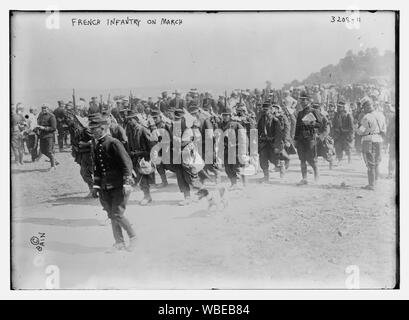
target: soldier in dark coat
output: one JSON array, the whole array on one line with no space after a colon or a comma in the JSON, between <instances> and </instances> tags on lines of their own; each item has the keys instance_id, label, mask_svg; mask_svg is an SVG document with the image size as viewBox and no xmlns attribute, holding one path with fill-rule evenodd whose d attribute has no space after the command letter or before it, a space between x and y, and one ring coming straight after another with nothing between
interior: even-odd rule
<instances>
[{"instance_id":1,"label":"soldier in dark coat","mask_svg":"<svg viewBox=\"0 0 409 320\"><path fill-rule=\"evenodd\" d=\"M185 100L181 98L181 94L177 89L175 92L175 98L171 99L169 103L169 108L173 110L180 109L184 109L186 108L186 104Z\"/></svg>"},{"instance_id":2,"label":"soldier in dark coat","mask_svg":"<svg viewBox=\"0 0 409 320\"><path fill-rule=\"evenodd\" d=\"M58 101L58 106L53 112L56 118L57 124L57 130L58 134L57 139L58 141L59 151L62 152L64 147L64 142L66 139L67 134L68 130L67 117L67 112L65 103L62 101Z\"/></svg>"},{"instance_id":3,"label":"soldier in dark coat","mask_svg":"<svg viewBox=\"0 0 409 320\"><path fill-rule=\"evenodd\" d=\"M298 113L296 127L295 135L294 139L301 164L302 179L299 184L302 185L308 183L307 178L307 163L314 169L314 177L317 182L319 176L317 162L317 143L316 132L322 125L322 120L318 112L312 108L310 99L305 92L301 92L300 97L300 102L303 109Z\"/></svg>"},{"instance_id":4,"label":"soldier in dark coat","mask_svg":"<svg viewBox=\"0 0 409 320\"><path fill-rule=\"evenodd\" d=\"M89 106L87 114L89 115L97 113L101 113L101 109L98 102L97 101L97 97L92 97L90 103L89 101Z\"/></svg>"},{"instance_id":5,"label":"soldier in dark coat","mask_svg":"<svg viewBox=\"0 0 409 320\"><path fill-rule=\"evenodd\" d=\"M173 167L175 171L178 185L180 190L184 195L184 200L178 204L182 206L189 205L191 201L191 187L193 188L200 189L202 185L201 184L198 178L198 172L187 166L183 163L182 154L182 150L189 145L193 141L181 139L184 138L183 134L187 128L186 124L186 120L184 117L185 113L183 109L176 109L174 113L174 120L171 127L171 147L172 153L171 155Z\"/></svg>"},{"instance_id":6,"label":"soldier in dark coat","mask_svg":"<svg viewBox=\"0 0 409 320\"><path fill-rule=\"evenodd\" d=\"M290 143L289 126L287 118L278 112L278 108L274 108L269 102L265 102L262 107L264 112L259 121L257 126L259 138L259 146L260 166L263 171L264 176L260 182L269 182L269 162L277 163L280 170L280 176L284 177L285 167L284 162L289 159L284 147Z\"/></svg>"},{"instance_id":7,"label":"soldier in dark coat","mask_svg":"<svg viewBox=\"0 0 409 320\"><path fill-rule=\"evenodd\" d=\"M159 102L159 108L162 113L166 114L168 112L169 106L169 100L168 93L165 91L161 93L161 98Z\"/></svg>"},{"instance_id":8,"label":"soldier in dark coat","mask_svg":"<svg viewBox=\"0 0 409 320\"><path fill-rule=\"evenodd\" d=\"M246 151L241 149L238 141L245 141L246 137L246 130L241 124L236 121L232 120L232 109L229 107L227 107L222 114L221 130L224 132L223 140L224 152L224 164L226 173L231 183L231 189L237 189L237 182L239 178L240 171L240 167L244 167L244 166L241 156ZM242 139L239 140L239 135L245 135L240 138Z\"/></svg>"},{"instance_id":9,"label":"soldier in dark coat","mask_svg":"<svg viewBox=\"0 0 409 320\"><path fill-rule=\"evenodd\" d=\"M150 153L153 146L156 142L149 129L145 127L140 123L140 119L137 118L142 116L141 115L131 111L127 117L129 121L126 132L128 139L128 152L132 160L134 169L137 175L136 180L144 194L144 198L139 204L144 206L152 202L150 191L150 185L155 184L155 174L154 167L148 168L141 168L141 161L142 159L150 164ZM146 170L152 170L147 174Z\"/></svg>"},{"instance_id":10,"label":"soldier in dark coat","mask_svg":"<svg viewBox=\"0 0 409 320\"><path fill-rule=\"evenodd\" d=\"M210 93L211 92L207 92L206 91L205 96L202 102L202 108L207 110L211 110L216 113L218 112L218 108L216 104L216 102L212 97Z\"/></svg>"},{"instance_id":11,"label":"soldier in dark coat","mask_svg":"<svg viewBox=\"0 0 409 320\"><path fill-rule=\"evenodd\" d=\"M41 153L48 157L50 160L51 166L50 170L54 170L57 168L55 167L56 163L54 154L55 134L57 123L56 119L54 114L49 111L49 106L45 104L42 105L42 110L38 117L37 121L39 133L40 145L40 149Z\"/></svg>"},{"instance_id":12,"label":"soldier in dark coat","mask_svg":"<svg viewBox=\"0 0 409 320\"><path fill-rule=\"evenodd\" d=\"M333 135L336 153L338 164L343 160L343 155L344 150L348 158L348 163L352 162L351 161L351 150L353 146L354 136L354 121L352 115L346 111L345 105L344 101L340 100L337 104L337 111L332 122L333 126Z\"/></svg>"},{"instance_id":13,"label":"soldier in dark coat","mask_svg":"<svg viewBox=\"0 0 409 320\"><path fill-rule=\"evenodd\" d=\"M98 195L103 208L107 213L112 225L112 229L115 242L113 246L107 253L111 253L125 249L131 251L135 248L136 242L136 234L127 218L123 215L132 189L132 162L122 143L108 134L108 125L105 119L100 116L93 118L89 125L94 138L92 148L94 163L94 183L93 188L94 194ZM122 229L126 231L130 240L130 245L126 248L124 239Z\"/></svg>"}]
</instances>

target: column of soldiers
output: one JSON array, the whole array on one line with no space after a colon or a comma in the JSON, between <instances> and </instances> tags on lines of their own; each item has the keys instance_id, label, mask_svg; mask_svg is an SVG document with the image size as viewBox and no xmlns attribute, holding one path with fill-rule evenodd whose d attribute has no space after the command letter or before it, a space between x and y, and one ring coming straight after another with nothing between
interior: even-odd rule
<instances>
[{"instance_id":1,"label":"column of soldiers","mask_svg":"<svg viewBox=\"0 0 409 320\"><path fill-rule=\"evenodd\" d=\"M319 180L318 156L324 157L332 168L335 156L340 166L344 152L349 163L355 141L356 150L361 151L367 168L368 184L364 189L373 190L378 180L382 149L387 145L389 149L388 177L393 177L395 166L395 113L392 105L378 100L375 96L354 100L357 94L351 89L345 91L347 98L324 91L318 86L276 91L269 86L263 90L234 90L228 98L227 92L216 101L208 91L201 95L196 89L191 89L183 99L181 91L175 90L173 99L164 91L155 103L152 98L144 99L140 97L114 97L113 101L102 102L93 97L86 108L85 100L81 98L78 104L59 102L54 112L44 103L39 114L33 109L24 117L22 107L18 105L12 109L11 126L11 149L17 166L23 164L25 141L33 162L38 160L42 154L49 158L52 171L57 166L54 151L56 133L59 150L62 152L69 134L73 157L80 167L80 174L89 189L88 197L98 197L111 222L115 243L108 253L123 250L133 251L136 241L135 232L124 214L131 191L137 184L143 193L140 205L145 206L152 202L151 187L164 188L168 185L167 171L174 172L178 186L184 198L178 205L185 206L191 203L193 190L198 190L210 183L220 183L220 171L224 168L232 190L239 189L247 183L247 168L256 161L264 174L259 183L269 183L271 162L282 179L290 165L290 155L298 154L302 178L298 185L308 185L308 165L312 168L314 179ZM125 245L123 230L129 236L129 246ZM257 143L256 153L250 148L251 142ZM160 178L160 183L156 185L156 171ZM244 151L239 145L246 140Z\"/></svg>"},{"instance_id":2,"label":"column of soldiers","mask_svg":"<svg viewBox=\"0 0 409 320\"><path fill-rule=\"evenodd\" d=\"M246 182L245 175L240 174L246 163L237 158L235 163L229 163L226 158L218 159L215 149L209 157L213 162L206 161L203 169L195 173L182 163L160 163L150 168L140 168L141 159L143 164L150 162L150 150L162 139L155 134L157 129L165 129L170 135L169 149L173 151L180 144L182 150L193 142L173 135L175 127L183 133L188 126L201 133L202 157L205 158L205 140L212 140L217 145L214 131L232 129L238 138L240 130L245 130L249 139L252 128L258 130L258 157L263 176L260 182L268 182L270 177L269 162L273 165L283 178L290 164L290 155L297 153L300 160L302 178L299 185L307 184L308 169L307 164L311 166L316 181L319 177L317 162L318 155L324 157L333 168L335 158L340 166L345 154L349 163L354 145L358 152L361 148L361 135L358 129L367 112L360 99L363 94L371 94L370 98L385 130L385 143L380 147L389 146L390 155L389 176L394 173L394 107L378 102L371 86L331 87L307 86L278 91L269 87L262 90L234 90L228 97L226 92L215 100L209 92L200 93L195 89L191 89L184 98L177 89L172 98L164 91L155 103L152 98L130 97L121 96L105 103L95 97L91 97L88 108L82 97L76 105L58 100L58 107L52 112L49 106L44 106L37 120L34 108L24 117L20 106L12 114L11 148L17 164L23 164L24 140L34 162L44 154L50 159L51 168L55 169L56 163L54 155L55 134L57 133L58 149L62 151L69 135L75 159L81 166L81 176L90 188L88 196L92 197L92 163L89 139L91 134L85 130L73 130L72 114L91 117L97 115L107 119L109 134L120 141L131 157L136 180L145 195L140 204L147 205L152 201L150 186L155 183L155 169L161 179L159 187L168 186L166 171L173 171L176 175L180 190L184 195L182 206L191 202L191 188L196 189L209 182L219 182L221 162L233 189L238 187L238 181ZM186 126L186 117L194 118L193 124ZM225 137L225 151L232 143ZM149 173L144 175L140 171Z\"/></svg>"}]
</instances>

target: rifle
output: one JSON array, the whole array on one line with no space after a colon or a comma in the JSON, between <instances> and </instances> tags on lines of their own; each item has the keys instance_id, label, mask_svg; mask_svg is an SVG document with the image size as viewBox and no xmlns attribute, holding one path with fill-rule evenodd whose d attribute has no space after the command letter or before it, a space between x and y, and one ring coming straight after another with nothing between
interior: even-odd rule
<instances>
[{"instance_id":1,"label":"rifle","mask_svg":"<svg viewBox=\"0 0 409 320\"><path fill-rule=\"evenodd\" d=\"M77 109L75 95L75 89L73 89L72 97L73 99L73 105L75 115L77 113Z\"/></svg>"},{"instance_id":2,"label":"rifle","mask_svg":"<svg viewBox=\"0 0 409 320\"><path fill-rule=\"evenodd\" d=\"M225 93L224 104L225 110L223 111L226 111L227 107L227 92L225 89Z\"/></svg>"},{"instance_id":3,"label":"rifle","mask_svg":"<svg viewBox=\"0 0 409 320\"><path fill-rule=\"evenodd\" d=\"M132 91L130 91L129 98L129 108L132 109Z\"/></svg>"},{"instance_id":4,"label":"rifle","mask_svg":"<svg viewBox=\"0 0 409 320\"><path fill-rule=\"evenodd\" d=\"M100 113L102 113L102 108L103 104L102 99L102 94L100 94L100 106L99 104Z\"/></svg>"}]
</instances>

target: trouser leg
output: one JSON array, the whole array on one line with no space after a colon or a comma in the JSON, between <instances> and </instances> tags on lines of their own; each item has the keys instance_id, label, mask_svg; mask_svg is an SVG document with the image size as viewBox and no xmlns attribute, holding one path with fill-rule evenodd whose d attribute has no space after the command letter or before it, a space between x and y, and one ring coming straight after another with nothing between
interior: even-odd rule
<instances>
[{"instance_id":1,"label":"trouser leg","mask_svg":"<svg viewBox=\"0 0 409 320\"><path fill-rule=\"evenodd\" d=\"M112 204L112 208L111 212L112 218L110 219L115 219L122 229L124 229L128 235L129 238L133 238L136 235L128 219L124 215L126 207L127 202L129 198L129 194L124 194L122 188L118 188L111 191Z\"/></svg>"}]
</instances>

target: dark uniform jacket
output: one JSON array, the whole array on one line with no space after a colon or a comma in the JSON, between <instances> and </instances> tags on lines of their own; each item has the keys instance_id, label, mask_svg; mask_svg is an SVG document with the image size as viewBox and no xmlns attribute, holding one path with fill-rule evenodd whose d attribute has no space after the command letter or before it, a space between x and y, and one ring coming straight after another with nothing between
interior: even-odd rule
<instances>
[{"instance_id":1,"label":"dark uniform jacket","mask_svg":"<svg viewBox=\"0 0 409 320\"><path fill-rule=\"evenodd\" d=\"M44 129L40 130L40 139L49 138L53 138L54 136L54 132L56 131L57 123L56 119L54 115L54 114L48 112L46 113L41 112L38 117L37 120L38 125L45 127Z\"/></svg>"},{"instance_id":2,"label":"dark uniform jacket","mask_svg":"<svg viewBox=\"0 0 409 320\"><path fill-rule=\"evenodd\" d=\"M265 114L260 119L257 126L259 138L259 150L263 149L264 147L269 146L282 150L284 147L284 142L291 142L290 132L290 128L288 120L285 116L281 115L277 116L273 116L270 120Z\"/></svg>"},{"instance_id":3,"label":"dark uniform jacket","mask_svg":"<svg viewBox=\"0 0 409 320\"><path fill-rule=\"evenodd\" d=\"M353 140L354 130L354 121L352 115L348 113L344 113L336 112L333 121L333 138L335 139L339 139L344 138L348 141L352 141Z\"/></svg>"},{"instance_id":4,"label":"dark uniform jacket","mask_svg":"<svg viewBox=\"0 0 409 320\"><path fill-rule=\"evenodd\" d=\"M94 163L94 186L110 190L108 189L121 188L125 184L130 184L132 173L132 162L122 143L118 140L109 135L106 135L97 141L93 140L92 148Z\"/></svg>"},{"instance_id":5,"label":"dark uniform jacket","mask_svg":"<svg viewBox=\"0 0 409 320\"><path fill-rule=\"evenodd\" d=\"M102 112L101 111L101 109L97 103L90 103L88 110L88 115L98 113Z\"/></svg>"},{"instance_id":6,"label":"dark uniform jacket","mask_svg":"<svg viewBox=\"0 0 409 320\"><path fill-rule=\"evenodd\" d=\"M150 152L153 146L157 142L153 138L151 133L149 129L139 124L131 123L127 126L128 146L128 151L132 159L137 162L139 159L143 158L146 160L150 160Z\"/></svg>"},{"instance_id":7,"label":"dark uniform jacket","mask_svg":"<svg viewBox=\"0 0 409 320\"><path fill-rule=\"evenodd\" d=\"M169 106L170 109L177 109L186 108L186 103L184 99L179 98L175 98L170 101Z\"/></svg>"},{"instance_id":8,"label":"dark uniform jacket","mask_svg":"<svg viewBox=\"0 0 409 320\"><path fill-rule=\"evenodd\" d=\"M66 125L67 113L64 107L60 107L59 105L53 112L56 118L57 122L57 128L59 131L63 129L64 128L68 127L67 123Z\"/></svg>"},{"instance_id":9,"label":"dark uniform jacket","mask_svg":"<svg viewBox=\"0 0 409 320\"><path fill-rule=\"evenodd\" d=\"M319 111L315 110L309 106L302 110L298 113L297 118L295 134L294 140L296 141L303 140L313 140L315 137L316 132L322 125L322 119ZM311 124L305 124L302 120L308 113L312 113L316 119L314 124L310 125Z\"/></svg>"},{"instance_id":10,"label":"dark uniform jacket","mask_svg":"<svg viewBox=\"0 0 409 320\"><path fill-rule=\"evenodd\" d=\"M211 110L216 113L218 112L218 108L214 99L210 98L204 98L202 102L202 108L206 109L207 108Z\"/></svg>"}]
</instances>

